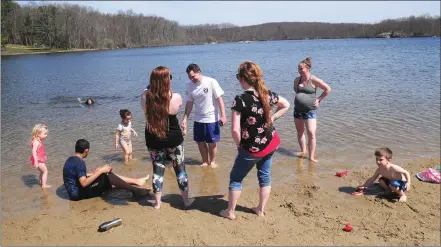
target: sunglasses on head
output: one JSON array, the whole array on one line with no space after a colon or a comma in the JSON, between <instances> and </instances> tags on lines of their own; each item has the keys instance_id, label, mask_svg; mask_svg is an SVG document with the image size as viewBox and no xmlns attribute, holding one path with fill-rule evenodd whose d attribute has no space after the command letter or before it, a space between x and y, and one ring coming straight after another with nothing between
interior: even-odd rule
<instances>
[{"instance_id":1,"label":"sunglasses on head","mask_svg":"<svg viewBox=\"0 0 441 247\"><path fill-rule=\"evenodd\" d=\"M170 80L172 80L172 74L170 74Z\"/></svg>"},{"instance_id":2,"label":"sunglasses on head","mask_svg":"<svg viewBox=\"0 0 441 247\"><path fill-rule=\"evenodd\" d=\"M240 80L240 76L241 75L237 74L236 75L237 80Z\"/></svg>"}]
</instances>

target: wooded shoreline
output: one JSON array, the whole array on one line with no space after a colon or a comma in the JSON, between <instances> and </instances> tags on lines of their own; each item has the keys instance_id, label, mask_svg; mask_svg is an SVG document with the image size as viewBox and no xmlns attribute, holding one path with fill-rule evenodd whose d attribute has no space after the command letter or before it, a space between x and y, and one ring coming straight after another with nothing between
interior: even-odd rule
<instances>
[{"instance_id":1,"label":"wooded shoreline","mask_svg":"<svg viewBox=\"0 0 441 247\"><path fill-rule=\"evenodd\" d=\"M35 48L31 46L26 46L9 44L2 48L1 56L13 56L22 55L45 54L59 53L82 52L105 51L111 50L128 49L147 48L156 47L177 46L181 45L175 45L153 46L142 46L138 47L114 48L90 49L72 49L64 50L60 49L42 48ZM433 36L422 36L400 37L389 37L366 37L350 38L353 39L367 39L388 38L429 38ZM258 40L256 41L245 41L229 42L209 43L205 43L205 45L217 44L228 43L243 43L253 42L276 41L282 41L280 40ZM292 39L295 40L316 40L314 39ZM203 45L201 44L188 44L191 45ZM323 39L329 39L327 38L320 38ZM345 38L339 38L342 39L347 39ZM436 35L432 37L437 37Z\"/></svg>"},{"instance_id":2,"label":"wooded shoreline","mask_svg":"<svg viewBox=\"0 0 441 247\"><path fill-rule=\"evenodd\" d=\"M428 15L406 17L397 19L387 19L374 24L352 23L296 22L289 22L267 23L249 26L237 26L229 23L186 26L159 16L146 16L136 13L131 10L121 11L116 14L102 13L92 8L68 3L58 4L46 2L22 4L9 0L2 0L1 5L2 16L1 20L2 30L1 37L2 45L11 44L29 46L33 49L39 48L65 50L83 49L88 50L96 50L183 45L197 45L219 43L258 41L283 40L331 39L384 37L385 38L402 37L440 37L441 19L438 15L433 17Z\"/></svg>"}]
</instances>

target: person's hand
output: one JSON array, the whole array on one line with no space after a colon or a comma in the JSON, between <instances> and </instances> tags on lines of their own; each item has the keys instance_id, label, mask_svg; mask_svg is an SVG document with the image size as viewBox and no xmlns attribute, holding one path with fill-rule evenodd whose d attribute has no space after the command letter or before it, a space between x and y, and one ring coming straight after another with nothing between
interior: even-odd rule
<instances>
[{"instance_id":1,"label":"person's hand","mask_svg":"<svg viewBox=\"0 0 441 247\"><path fill-rule=\"evenodd\" d=\"M181 123L181 125L183 136L187 135L186 134L187 126L187 120L184 118Z\"/></svg>"},{"instance_id":2,"label":"person's hand","mask_svg":"<svg viewBox=\"0 0 441 247\"><path fill-rule=\"evenodd\" d=\"M317 99L316 99L313 106L316 108L318 108L318 107L320 103L321 102Z\"/></svg>"},{"instance_id":3,"label":"person's hand","mask_svg":"<svg viewBox=\"0 0 441 247\"><path fill-rule=\"evenodd\" d=\"M220 120L222 124L222 126L226 126L225 125L227 122L227 120L225 116L221 117L220 116Z\"/></svg>"},{"instance_id":4,"label":"person's hand","mask_svg":"<svg viewBox=\"0 0 441 247\"><path fill-rule=\"evenodd\" d=\"M100 168L101 173L109 173L112 169L110 165L108 164L105 165Z\"/></svg>"},{"instance_id":5,"label":"person's hand","mask_svg":"<svg viewBox=\"0 0 441 247\"><path fill-rule=\"evenodd\" d=\"M133 131L134 136L136 137L137 135L136 131Z\"/></svg>"},{"instance_id":6,"label":"person's hand","mask_svg":"<svg viewBox=\"0 0 441 247\"><path fill-rule=\"evenodd\" d=\"M118 149L118 143L115 143L115 149Z\"/></svg>"},{"instance_id":7,"label":"person's hand","mask_svg":"<svg viewBox=\"0 0 441 247\"><path fill-rule=\"evenodd\" d=\"M274 123L275 122L275 118L273 114L271 117L271 123Z\"/></svg>"}]
</instances>

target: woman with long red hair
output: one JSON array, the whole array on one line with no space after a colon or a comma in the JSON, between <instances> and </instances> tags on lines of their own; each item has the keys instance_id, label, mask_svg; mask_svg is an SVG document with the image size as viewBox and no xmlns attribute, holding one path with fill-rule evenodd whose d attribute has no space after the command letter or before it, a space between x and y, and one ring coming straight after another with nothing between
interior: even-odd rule
<instances>
[{"instance_id":1,"label":"woman with long red hair","mask_svg":"<svg viewBox=\"0 0 441 247\"><path fill-rule=\"evenodd\" d=\"M172 163L177 178L177 182L181 192L185 207L189 207L194 202L194 198L188 198L188 178L183 161L184 157L183 136L177 116L179 108L182 104L182 97L178 94L172 92L171 87L172 76L169 69L163 66L159 66L151 72L149 89L144 91L141 98L146 121L145 137L146 143L153 165L153 176L152 183L155 196L155 201L154 208L159 210L161 203L161 199L165 167L168 162Z\"/></svg>"}]
</instances>

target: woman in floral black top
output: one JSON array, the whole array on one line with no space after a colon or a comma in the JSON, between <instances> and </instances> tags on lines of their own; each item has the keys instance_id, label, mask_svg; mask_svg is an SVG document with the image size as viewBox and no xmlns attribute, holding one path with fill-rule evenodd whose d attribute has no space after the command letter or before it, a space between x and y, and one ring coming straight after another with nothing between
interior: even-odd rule
<instances>
[{"instance_id":1,"label":"woman in floral black top","mask_svg":"<svg viewBox=\"0 0 441 247\"><path fill-rule=\"evenodd\" d=\"M262 71L258 65L250 61L246 61L240 65L236 76L245 92L236 96L232 108L232 136L238 148L238 154L230 174L229 193L229 202L228 209L220 212L221 216L231 219L236 219L234 211L242 189L242 181L253 167L256 165L260 189L260 201L258 206L251 209L259 216L264 216L264 208L270 194L271 188L271 171L272 159L274 152L280 144L280 139L273 125L274 121L286 113L290 105L286 99L267 89L263 77ZM273 115L270 107L277 106L276 112Z\"/></svg>"},{"instance_id":2,"label":"woman in floral black top","mask_svg":"<svg viewBox=\"0 0 441 247\"><path fill-rule=\"evenodd\" d=\"M264 114L264 109L260 100L257 96L257 92L253 88L247 90L241 95L236 96L231 109L241 114L240 122L241 132L240 147L253 154L259 153L261 151L271 142L275 133L274 127L272 124L267 128ZM272 106L278 103L279 97L277 94L268 90L269 100L269 105Z\"/></svg>"}]
</instances>

